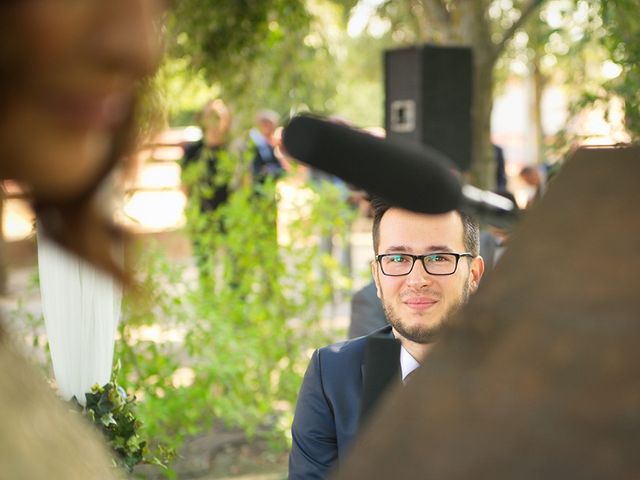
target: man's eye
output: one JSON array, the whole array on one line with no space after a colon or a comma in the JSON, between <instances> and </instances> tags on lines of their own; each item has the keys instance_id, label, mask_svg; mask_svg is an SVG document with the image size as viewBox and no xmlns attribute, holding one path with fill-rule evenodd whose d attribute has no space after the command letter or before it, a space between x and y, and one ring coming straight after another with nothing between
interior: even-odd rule
<instances>
[{"instance_id":1,"label":"man's eye","mask_svg":"<svg viewBox=\"0 0 640 480\"><path fill-rule=\"evenodd\" d=\"M431 255L427 257L426 258L427 262L436 263L441 263L450 261L449 257L448 256L440 255Z\"/></svg>"},{"instance_id":2,"label":"man's eye","mask_svg":"<svg viewBox=\"0 0 640 480\"><path fill-rule=\"evenodd\" d=\"M391 262L396 263L401 263L405 261L406 261L406 257L398 255L394 256L393 256L390 258Z\"/></svg>"}]
</instances>

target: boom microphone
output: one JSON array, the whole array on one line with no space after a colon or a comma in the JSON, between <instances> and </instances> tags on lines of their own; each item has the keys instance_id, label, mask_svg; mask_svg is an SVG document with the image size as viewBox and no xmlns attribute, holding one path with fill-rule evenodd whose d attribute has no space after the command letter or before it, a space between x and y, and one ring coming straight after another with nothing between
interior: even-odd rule
<instances>
[{"instance_id":1,"label":"boom microphone","mask_svg":"<svg viewBox=\"0 0 640 480\"><path fill-rule=\"evenodd\" d=\"M462 199L461 185L453 164L442 154L435 150L417 145L379 138L364 132L339 124L307 115L293 117L283 132L283 145L288 154L302 162L335 175L399 207L419 212L435 214L448 212L459 207Z\"/></svg>"},{"instance_id":2,"label":"boom microphone","mask_svg":"<svg viewBox=\"0 0 640 480\"><path fill-rule=\"evenodd\" d=\"M461 186L458 176L454 172L454 165L448 158L436 150L410 143L399 143L393 140L379 138L361 131L339 124L307 115L294 117L283 132L284 147L287 153L300 161L333 174L401 208L424 213L443 213L457 208L471 215L481 222L507 229L513 227L519 217L518 208L511 200L489 191L482 190L470 185Z\"/></svg>"}]
</instances>

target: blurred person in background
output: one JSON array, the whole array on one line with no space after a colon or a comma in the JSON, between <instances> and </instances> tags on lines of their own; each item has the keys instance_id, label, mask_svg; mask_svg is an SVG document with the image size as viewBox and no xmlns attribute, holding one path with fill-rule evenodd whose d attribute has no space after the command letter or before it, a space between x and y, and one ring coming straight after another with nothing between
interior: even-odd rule
<instances>
[{"instance_id":1,"label":"blurred person in background","mask_svg":"<svg viewBox=\"0 0 640 480\"><path fill-rule=\"evenodd\" d=\"M127 277L117 253L126 237L112 222L111 217L96 200L98 191L132 145L135 137L134 122L141 81L155 70L160 56L160 28L163 15L163 2L154 0L105 0L71 2L24 0L16 2L3 2L0 6L0 178L17 181L27 193L43 231L61 246L122 279ZM3 372L0 381L0 462L3 478L27 479L38 478L91 479L114 478L116 474L106 449L93 428L68 411L34 368L17 350L5 325L0 322L0 362Z\"/></svg>"},{"instance_id":2,"label":"blurred person in background","mask_svg":"<svg viewBox=\"0 0 640 480\"><path fill-rule=\"evenodd\" d=\"M224 162L224 153L228 141L227 137L231 124L231 116L228 106L220 99L216 99L206 103L197 118L197 122L202 130L202 139L185 146L182 164L182 184L186 186L186 193L200 217L209 215L222 205L227 202L231 191L232 169L229 161ZM208 279L210 272L208 261L212 252L209 252L208 242L202 240L212 223L199 221L190 223L190 230L195 259L199 269L201 279ZM220 221L215 223L219 232L224 232L224 228Z\"/></svg>"},{"instance_id":3,"label":"blurred person in background","mask_svg":"<svg viewBox=\"0 0 640 480\"><path fill-rule=\"evenodd\" d=\"M496 163L496 175L495 173L496 184L495 188L498 190L506 190L507 186L507 180L505 159L504 152L503 148L493 143L494 156Z\"/></svg>"},{"instance_id":4,"label":"blurred person in background","mask_svg":"<svg viewBox=\"0 0 640 480\"><path fill-rule=\"evenodd\" d=\"M521 169L519 175L520 179L531 189L531 193L525 207L528 208L541 198L545 191L547 178L545 166L526 166Z\"/></svg>"},{"instance_id":5,"label":"blurred person in background","mask_svg":"<svg viewBox=\"0 0 640 480\"><path fill-rule=\"evenodd\" d=\"M276 133L279 123L279 115L275 112L271 110L260 110L256 115L256 126L251 129L249 135L253 145L254 151L252 162L252 172L254 184L260 185L264 183L268 177L276 180L284 174L284 168L276 156L274 150L277 140Z\"/></svg>"},{"instance_id":6,"label":"blurred person in background","mask_svg":"<svg viewBox=\"0 0 640 480\"><path fill-rule=\"evenodd\" d=\"M223 178L219 173L220 153L226 148L228 132L231 124L231 114L225 103L220 98L206 103L196 120L202 131L202 139L185 146L182 164L183 172L192 165L199 162L203 164L202 169L199 173L196 185L200 191L199 199L201 211L212 211L227 201L229 194L229 178Z\"/></svg>"},{"instance_id":7,"label":"blurred person in background","mask_svg":"<svg viewBox=\"0 0 640 480\"><path fill-rule=\"evenodd\" d=\"M355 338L369 334L387 325L388 323L382 304L378 296L375 281L372 280L354 293L351 300L350 319L348 334L349 339Z\"/></svg>"}]
</instances>

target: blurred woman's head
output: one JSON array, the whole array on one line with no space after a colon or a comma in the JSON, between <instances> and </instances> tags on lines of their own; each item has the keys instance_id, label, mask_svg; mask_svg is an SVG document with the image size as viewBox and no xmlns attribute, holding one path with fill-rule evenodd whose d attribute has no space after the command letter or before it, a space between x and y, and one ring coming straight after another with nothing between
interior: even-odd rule
<instances>
[{"instance_id":1,"label":"blurred woman's head","mask_svg":"<svg viewBox=\"0 0 640 480\"><path fill-rule=\"evenodd\" d=\"M88 205L98 187L122 157L131 142L134 112L141 80L155 69L160 54L160 22L162 7L160 0L13 0L0 4L0 177L15 179L26 188L40 212L49 212L55 219L44 219L48 232L66 246L87 257L87 248L81 246L90 238L64 239L69 234L59 231L83 225L84 219L91 219Z\"/></svg>"},{"instance_id":2,"label":"blurred woman's head","mask_svg":"<svg viewBox=\"0 0 640 480\"><path fill-rule=\"evenodd\" d=\"M198 122L202 129L205 143L209 146L220 146L224 144L231 125L231 114L227 106L222 99L216 99L206 103L202 110L197 117Z\"/></svg>"}]
</instances>

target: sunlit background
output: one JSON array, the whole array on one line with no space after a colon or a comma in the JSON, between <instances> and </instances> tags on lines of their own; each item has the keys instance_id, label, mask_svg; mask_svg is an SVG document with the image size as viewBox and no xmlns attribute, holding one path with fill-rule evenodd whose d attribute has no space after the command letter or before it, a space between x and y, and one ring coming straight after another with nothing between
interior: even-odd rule
<instances>
[{"instance_id":1,"label":"sunlit background","mask_svg":"<svg viewBox=\"0 0 640 480\"><path fill-rule=\"evenodd\" d=\"M136 155L138 167L134 176L126 185L124 198L116 213L117 220L135 232L146 233L179 230L185 225L186 195L182 189L180 161L183 154L182 144L200 139L201 131L196 126L169 129L156 137L152 143L142 148ZM507 83L503 93L496 98L493 110L492 121L493 141L503 147L507 161L506 165L511 189L520 205L524 205L529 194L528 187L519 181L518 174L523 165L532 163L531 158L535 153L531 146L530 132L532 120L529 115L530 89L525 80L515 80ZM607 108L591 108L572 120L572 127L584 145L609 145L630 141L623 127L623 112L621 104L615 102ZM34 219L26 201L21 196L20 190L9 182L5 186L8 196L4 203L3 222L4 240L10 242L25 239L34 234ZM543 121L546 132L556 132L568 122L567 102L562 90L558 88L548 88L543 99ZM280 210L283 224L287 224L287 217L299 208L299 204L309 193L290 185L280 189L281 195ZM612 62L607 61L602 64L603 73L611 76L620 72ZM286 232L281 238L281 242L287 242Z\"/></svg>"},{"instance_id":2,"label":"sunlit background","mask_svg":"<svg viewBox=\"0 0 640 480\"><path fill-rule=\"evenodd\" d=\"M183 150L181 146L184 142L198 140L202 134L199 129L192 127L167 130L154 139L152 143L142 148L136 155L137 165L133 177L127 180L123 201L116 209L116 220L135 232L146 233L180 229L185 223L184 211L187 199L181 188L181 170L179 162L183 155ZM4 239L9 242L22 240L34 234L34 217L19 188L15 184L7 183L5 187L7 198L4 203L3 222Z\"/></svg>"}]
</instances>

